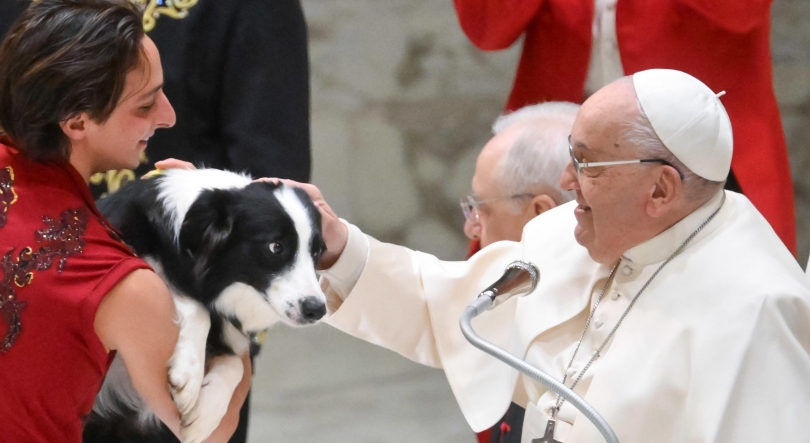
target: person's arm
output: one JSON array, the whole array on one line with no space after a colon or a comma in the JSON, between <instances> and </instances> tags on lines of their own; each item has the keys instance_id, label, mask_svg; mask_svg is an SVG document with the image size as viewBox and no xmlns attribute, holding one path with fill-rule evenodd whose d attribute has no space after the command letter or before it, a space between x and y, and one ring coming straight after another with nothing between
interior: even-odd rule
<instances>
[{"instance_id":1,"label":"person's arm","mask_svg":"<svg viewBox=\"0 0 810 443\"><path fill-rule=\"evenodd\" d=\"M95 317L94 328L100 340L108 351L116 351L121 354L135 389L156 415L176 435L180 435L180 416L169 392L168 385L167 364L174 350L178 336L178 327L175 321L175 310L172 298L166 285L154 272L147 270L136 270L126 276L102 300ZM233 396L228 412L208 442L226 441L235 428L239 409L245 398L250 378L250 367L247 363L245 376Z\"/></svg>"},{"instance_id":2,"label":"person's arm","mask_svg":"<svg viewBox=\"0 0 810 443\"><path fill-rule=\"evenodd\" d=\"M750 31L770 19L769 11L773 0L714 0L710 1L702 0L678 0L684 4L709 19L717 26L733 32L742 34Z\"/></svg>"},{"instance_id":3,"label":"person's arm","mask_svg":"<svg viewBox=\"0 0 810 443\"><path fill-rule=\"evenodd\" d=\"M299 0L255 0L242 3L233 22L225 49L227 54L223 72L220 115L224 141L230 169L248 171L255 177L281 177L303 182L309 181L311 164L309 111L309 72L306 25Z\"/></svg>"},{"instance_id":4,"label":"person's arm","mask_svg":"<svg viewBox=\"0 0 810 443\"><path fill-rule=\"evenodd\" d=\"M534 19L544 0L454 0L455 7L461 28L473 44L481 50L497 50L504 49L512 45L524 32L528 24Z\"/></svg>"}]
</instances>

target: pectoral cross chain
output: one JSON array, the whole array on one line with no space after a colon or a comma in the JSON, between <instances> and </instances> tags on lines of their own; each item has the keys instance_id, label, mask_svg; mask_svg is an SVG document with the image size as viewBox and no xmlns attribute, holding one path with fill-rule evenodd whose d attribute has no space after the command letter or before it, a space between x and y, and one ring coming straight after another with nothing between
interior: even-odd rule
<instances>
[{"instance_id":1,"label":"pectoral cross chain","mask_svg":"<svg viewBox=\"0 0 810 443\"><path fill-rule=\"evenodd\" d=\"M544 435L542 438L532 440L532 443L563 443L553 439L556 421L553 419L549 419L547 425Z\"/></svg>"}]
</instances>

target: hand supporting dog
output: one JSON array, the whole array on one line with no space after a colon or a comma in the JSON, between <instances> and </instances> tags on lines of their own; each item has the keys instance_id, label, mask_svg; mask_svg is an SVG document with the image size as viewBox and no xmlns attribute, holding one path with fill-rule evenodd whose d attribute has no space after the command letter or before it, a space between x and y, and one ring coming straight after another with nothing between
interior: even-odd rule
<instances>
[{"instance_id":1,"label":"hand supporting dog","mask_svg":"<svg viewBox=\"0 0 810 443\"><path fill-rule=\"evenodd\" d=\"M178 408L182 422L186 422L189 415L197 403L205 372L205 356L206 340L210 327L210 318L209 313L201 303L188 297L174 293L173 297L178 317L179 335L176 347L169 364L169 380L172 397Z\"/></svg>"}]
</instances>

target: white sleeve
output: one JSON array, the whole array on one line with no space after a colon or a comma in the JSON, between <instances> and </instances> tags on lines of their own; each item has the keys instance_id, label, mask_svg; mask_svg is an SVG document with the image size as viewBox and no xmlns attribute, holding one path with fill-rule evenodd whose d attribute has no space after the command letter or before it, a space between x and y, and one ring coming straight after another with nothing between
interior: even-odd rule
<instances>
[{"instance_id":1,"label":"white sleeve","mask_svg":"<svg viewBox=\"0 0 810 443\"><path fill-rule=\"evenodd\" d=\"M481 291L498 278L507 264L521 257L522 244L513 242L500 242L483 249L466 262L450 262L400 246L383 243L362 234L350 225L350 237L345 252L334 266L322 274L322 284L328 299L330 315L326 323L360 339L387 348L421 364L443 369L461 409L473 429L480 431L494 424L505 412L513 396L517 372L469 344L460 331L459 319L465 309ZM486 318L476 319L476 331L509 351L521 347L514 334L515 297L496 310L488 311Z\"/></svg>"},{"instance_id":2,"label":"white sleeve","mask_svg":"<svg viewBox=\"0 0 810 443\"><path fill-rule=\"evenodd\" d=\"M348 229L348 240L343 252L336 262L330 268L320 272L321 278L321 284L333 310L337 309L353 289L360 277L365 267L369 251L369 242L367 237L355 226L341 219Z\"/></svg>"}]
</instances>

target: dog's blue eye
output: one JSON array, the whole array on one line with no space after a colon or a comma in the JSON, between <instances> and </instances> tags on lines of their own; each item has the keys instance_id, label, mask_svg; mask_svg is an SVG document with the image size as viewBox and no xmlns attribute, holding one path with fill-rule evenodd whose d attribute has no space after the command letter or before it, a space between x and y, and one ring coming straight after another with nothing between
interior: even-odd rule
<instances>
[{"instance_id":1,"label":"dog's blue eye","mask_svg":"<svg viewBox=\"0 0 810 443\"><path fill-rule=\"evenodd\" d=\"M281 254L283 251L283 245L280 243L274 242L269 244L269 247L270 251L274 254Z\"/></svg>"}]
</instances>

